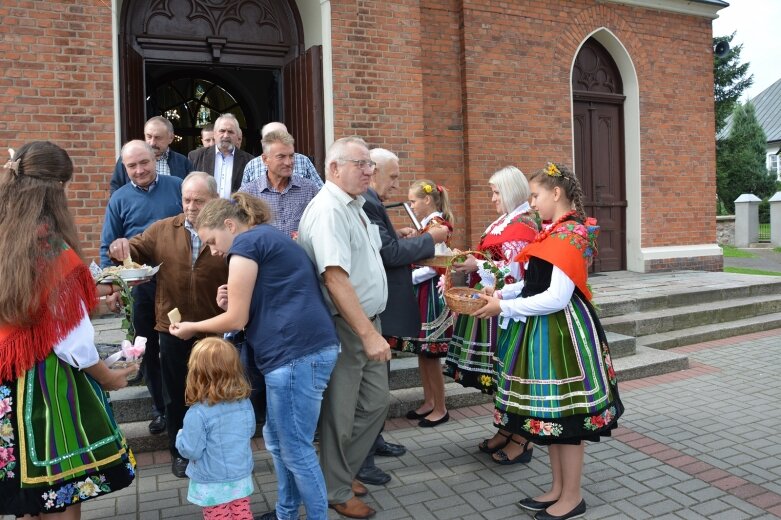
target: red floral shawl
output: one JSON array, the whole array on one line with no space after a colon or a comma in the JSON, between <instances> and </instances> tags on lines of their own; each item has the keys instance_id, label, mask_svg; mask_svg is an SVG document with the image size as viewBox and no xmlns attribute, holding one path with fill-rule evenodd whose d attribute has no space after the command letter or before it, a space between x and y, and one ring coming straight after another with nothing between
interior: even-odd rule
<instances>
[{"instance_id":1,"label":"red floral shawl","mask_svg":"<svg viewBox=\"0 0 781 520\"><path fill-rule=\"evenodd\" d=\"M0 326L0 381L8 381L19 377L37 362L46 358L57 343L66 337L81 321L83 317L82 303L90 312L97 304L96 286L88 268L74 251L66 247L47 266L48 275L44 280L40 289L44 294L43 302L31 326L21 327L10 325Z\"/></svg>"},{"instance_id":2,"label":"red floral shawl","mask_svg":"<svg viewBox=\"0 0 781 520\"><path fill-rule=\"evenodd\" d=\"M585 224L581 223L567 215L565 219L556 223L547 230L539 234L537 238L520 252L515 260L522 264L534 257L547 261L560 269L574 282L576 286L590 302L592 295L587 285L588 266L596 250L595 245L598 229L595 218L588 218Z\"/></svg>"}]
</instances>

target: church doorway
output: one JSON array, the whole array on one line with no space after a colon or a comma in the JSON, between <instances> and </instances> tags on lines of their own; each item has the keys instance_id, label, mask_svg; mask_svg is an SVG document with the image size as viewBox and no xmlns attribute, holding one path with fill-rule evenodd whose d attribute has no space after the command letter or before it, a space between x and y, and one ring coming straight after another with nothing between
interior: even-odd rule
<instances>
[{"instance_id":1,"label":"church doorway","mask_svg":"<svg viewBox=\"0 0 781 520\"><path fill-rule=\"evenodd\" d=\"M120 99L123 141L143 137L143 123L150 117L161 114L174 124L176 136L172 148L184 154L200 145L200 129L223 113L233 113L239 120L243 135L243 149L257 156L260 152L260 128L269 121L283 121L296 139L296 151L310 156L321 171L324 160L324 140L322 110L322 61L319 45L304 51L302 26L294 0L125 0L122 9L120 44Z\"/></svg>"},{"instance_id":2,"label":"church doorway","mask_svg":"<svg viewBox=\"0 0 781 520\"><path fill-rule=\"evenodd\" d=\"M576 58L572 73L574 146L575 150L575 169L584 191L584 208L587 215L596 217L600 226L600 234L598 240L598 253L593 265L595 271L613 271L626 269L626 211L627 205L624 158L624 119L623 106L625 98L620 73L614 61L606 49L591 37L582 46Z\"/></svg>"}]
</instances>

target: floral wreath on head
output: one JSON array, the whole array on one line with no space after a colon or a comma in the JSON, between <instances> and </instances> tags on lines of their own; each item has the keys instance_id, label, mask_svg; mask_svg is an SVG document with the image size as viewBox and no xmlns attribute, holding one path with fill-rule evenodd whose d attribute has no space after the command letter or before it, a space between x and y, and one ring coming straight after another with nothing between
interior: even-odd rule
<instances>
[{"instance_id":1,"label":"floral wreath on head","mask_svg":"<svg viewBox=\"0 0 781 520\"><path fill-rule=\"evenodd\" d=\"M559 169L554 163L548 161L547 165L544 170L547 175L553 177L561 177L562 173Z\"/></svg>"}]
</instances>

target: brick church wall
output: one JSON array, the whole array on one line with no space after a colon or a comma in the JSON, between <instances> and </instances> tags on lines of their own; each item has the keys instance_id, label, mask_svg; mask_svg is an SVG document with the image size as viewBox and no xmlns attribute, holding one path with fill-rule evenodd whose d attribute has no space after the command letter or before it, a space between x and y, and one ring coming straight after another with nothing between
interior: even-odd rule
<instances>
[{"instance_id":1,"label":"brick church wall","mask_svg":"<svg viewBox=\"0 0 781 520\"><path fill-rule=\"evenodd\" d=\"M114 143L114 117L111 34L112 15L109 3L99 0L60 0L56 1L24 0L3 0L0 4L0 71L0 104L3 114L0 118L0 149L3 156L7 147L16 148L30 140L50 140L67 150L75 164L74 181L68 186L69 204L77 223L86 259L97 259L103 216L108 197L108 181L116 159Z\"/></svg>"},{"instance_id":2,"label":"brick church wall","mask_svg":"<svg viewBox=\"0 0 781 520\"><path fill-rule=\"evenodd\" d=\"M332 0L335 91L335 136L357 133L364 135L372 146L383 146L400 153L405 182L424 174L450 187L459 223L458 246L475 245L486 225L496 218L486 181L494 171L510 163L529 173L550 160L572 162L570 69L579 44L601 26L611 31L627 49L638 75L640 94L642 241L643 248L715 242L715 156L711 54L711 21L705 18L586 0L519 1L498 3L488 0L411 0L395 3L365 0ZM649 263L651 269L665 269L666 263ZM376 70L368 77L361 73L367 66ZM702 261L703 268L712 268L712 261Z\"/></svg>"}]
</instances>

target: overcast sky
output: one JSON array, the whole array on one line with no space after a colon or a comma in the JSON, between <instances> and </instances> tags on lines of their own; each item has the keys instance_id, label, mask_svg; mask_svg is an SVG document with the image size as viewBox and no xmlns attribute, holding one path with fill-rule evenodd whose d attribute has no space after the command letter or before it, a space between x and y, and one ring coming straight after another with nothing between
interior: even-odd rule
<instances>
[{"instance_id":1,"label":"overcast sky","mask_svg":"<svg viewBox=\"0 0 781 520\"><path fill-rule=\"evenodd\" d=\"M722 36L737 32L732 44L743 44L741 55L741 63L750 62L749 73L753 75L754 82L751 88L744 91L744 98L756 96L781 77L781 0L727 0L730 6L719 11L719 17L713 21L714 36Z\"/></svg>"}]
</instances>

